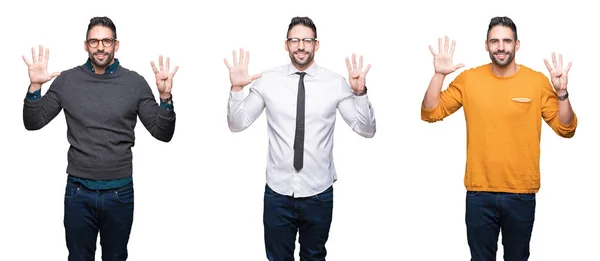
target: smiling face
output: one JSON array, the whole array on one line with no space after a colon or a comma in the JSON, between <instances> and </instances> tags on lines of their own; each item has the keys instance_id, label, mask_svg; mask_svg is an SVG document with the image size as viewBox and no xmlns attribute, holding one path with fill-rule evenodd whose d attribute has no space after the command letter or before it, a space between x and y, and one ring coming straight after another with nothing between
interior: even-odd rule
<instances>
[{"instance_id":1,"label":"smiling face","mask_svg":"<svg viewBox=\"0 0 600 261\"><path fill-rule=\"evenodd\" d=\"M87 38L84 44L84 48L88 54L96 73L103 73L106 68L114 62L114 56L119 46L119 42L114 37L113 31L108 27L100 25L96 25L89 30Z\"/></svg>"},{"instance_id":2,"label":"smiling face","mask_svg":"<svg viewBox=\"0 0 600 261\"><path fill-rule=\"evenodd\" d=\"M520 44L519 40L515 40L515 34L510 27L500 25L496 25L489 31L485 46L486 51L488 51L490 58L494 64L500 67L506 67L514 63L515 53L518 51Z\"/></svg>"},{"instance_id":3,"label":"smiling face","mask_svg":"<svg viewBox=\"0 0 600 261\"><path fill-rule=\"evenodd\" d=\"M292 28L288 33L288 37L285 42L285 50L288 51L292 64L299 70L303 71L312 65L314 61L314 54L318 51L319 47L319 42L315 38L315 34L311 28L301 24L299 24L292 27Z\"/></svg>"}]
</instances>

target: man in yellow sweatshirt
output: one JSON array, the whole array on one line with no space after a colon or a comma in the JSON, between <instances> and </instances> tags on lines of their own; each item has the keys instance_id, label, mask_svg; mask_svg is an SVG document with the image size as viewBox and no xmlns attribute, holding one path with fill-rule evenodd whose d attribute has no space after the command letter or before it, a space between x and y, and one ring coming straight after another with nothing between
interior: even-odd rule
<instances>
[{"instance_id":1,"label":"man in yellow sweatshirt","mask_svg":"<svg viewBox=\"0 0 600 261\"><path fill-rule=\"evenodd\" d=\"M445 76L464 66L463 64L453 64L452 58L455 47L455 41L450 44L447 36L443 45L440 37L438 44L438 53L429 47L434 57L434 73L422 103L421 119L428 122L440 121L463 107L467 131L467 156L464 183L467 190L465 222L472 261L496 261L498 235L502 230L502 243L504 247L504 261L526 261L530 254L529 246L535 217L536 195L540 187L540 175L539 162L542 119L561 137L573 138L577 125L577 118L571 107L567 90L567 75L571 66L570 62L564 67L561 55L552 54L552 64L543 59L550 75L550 80L542 73L515 62L514 58L520 44L515 23L509 17L495 17L490 20L485 47L489 54L491 63L465 70L458 75L445 90L441 91Z\"/></svg>"}]
</instances>

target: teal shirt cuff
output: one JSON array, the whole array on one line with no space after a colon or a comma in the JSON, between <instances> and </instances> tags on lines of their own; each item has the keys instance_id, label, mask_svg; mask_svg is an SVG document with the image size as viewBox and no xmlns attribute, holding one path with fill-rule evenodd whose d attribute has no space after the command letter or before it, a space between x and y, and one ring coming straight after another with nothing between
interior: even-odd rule
<instances>
[{"instance_id":1,"label":"teal shirt cuff","mask_svg":"<svg viewBox=\"0 0 600 261\"><path fill-rule=\"evenodd\" d=\"M41 97L41 89L39 89L33 92L27 92L26 97L27 99L32 101L39 100Z\"/></svg>"},{"instance_id":2,"label":"teal shirt cuff","mask_svg":"<svg viewBox=\"0 0 600 261\"><path fill-rule=\"evenodd\" d=\"M160 103L160 107L166 110L168 110L172 111L174 109L173 102L172 100L171 103L172 104L167 103L163 103L163 102Z\"/></svg>"}]
</instances>

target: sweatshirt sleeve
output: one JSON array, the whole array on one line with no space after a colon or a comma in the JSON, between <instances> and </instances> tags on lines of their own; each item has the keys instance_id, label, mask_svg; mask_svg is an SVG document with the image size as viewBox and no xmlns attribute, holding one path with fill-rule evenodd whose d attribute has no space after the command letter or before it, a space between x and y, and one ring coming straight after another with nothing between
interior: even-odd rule
<instances>
[{"instance_id":1,"label":"sweatshirt sleeve","mask_svg":"<svg viewBox=\"0 0 600 261\"><path fill-rule=\"evenodd\" d=\"M175 129L176 115L172 106L166 106L169 104L158 104L154 95L153 94L151 89L145 79L141 79L138 87L139 89L139 94L138 113L140 120L142 123L152 136L158 140L165 142L169 142L173 137Z\"/></svg>"},{"instance_id":2,"label":"sweatshirt sleeve","mask_svg":"<svg viewBox=\"0 0 600 261\"><path fill-rule=\"evenodd\" d=\"M578 121L577 116L578 115L574 114L573 121L568 124L564 124L560 122L558 115L558 99L556 94L548 78L544 75L542 75L542 96L541 100L542 104L542 116L544 120L551 128L556 134L562 137L566 138L570 138L574 136L577 127Z\"/></svg>"},{"instance_id":3,"label":"sweatshirt sleeve","mask_svg":"<svg viewBox=\"0 0 600 261\"><path fill-rule=\"evenodd\" d=\"M23 112L23 119L24 127L28 130L38 130L42 128L52 121L60 112L62 109L60 99L64 77L60 74L52 83L45 95L41 96L41 89L33 92L27 91L24 101Z\"/></svg>"},{"instance_id":4,"label":"sweatshirt sleeve","mask_svg":"<svg viewBox=\"0 0 600 261\"><path fill-rule=\"evenodd\" d=\"M452 114L462 107L464 96L465 98L465 91L464 87L465 83L465 78L466 71L463 71L449 84L448 88L441 92L440 100L437 106L431 109L427 109L421 106L421 120L432 123L434 122L443 120L446 117Z\"/></svg>"}]
</instances>

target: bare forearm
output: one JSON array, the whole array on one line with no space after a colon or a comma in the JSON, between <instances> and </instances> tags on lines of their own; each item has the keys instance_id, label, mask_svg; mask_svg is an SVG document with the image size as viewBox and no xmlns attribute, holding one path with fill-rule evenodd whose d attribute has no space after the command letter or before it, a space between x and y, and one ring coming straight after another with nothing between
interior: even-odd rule
<instances>
[{"instance_id":1,"label":"bare forearm","mask_svg":"<svg viewBox=\"0 0 600 261\"><path fill-rule=\"evenodd\" d=\"M243 90L243 86L239 87L241 86L231 86L231 91L234 92L239 92Z\"/></svg>"},{"instance_id":2,"label":"bare forearm","mask_svg":"<svg viewBox=\"0 0 600 261\"><path fill-rule=\"evenodd\" d=\"M567 99L560 101L559 99L558 104L558 111L559 121L563 124L569 124L573 121L574 117L574 113L571 106L569 99L567 97ZM558 92L556 95L561 96L566 94L562 92Z\"/></svg>"},{"instance_id":3,"label":"bare forearm","mask_svg":"<svg viewBox=\"0 0 600 261\"><path fill-rule=\"evenodd\" d=\"M31 83L29 87L29 92L33 93L34 92L41 89L41 84L37 83Z\"/></svg>"},{"instance_id":4,"label":"bare forearm","mask_svg":"<svg viewBox=\"0 0 600 261\"><path fill-rule=\"evenodd\" d=\"M445 77L445 75L436 73L432 78L430 82L424 98L422 104L423 108L427 109L431 109L437 107L439 103L441 94L441 91Z\"/></svg>"}]
</instances>

